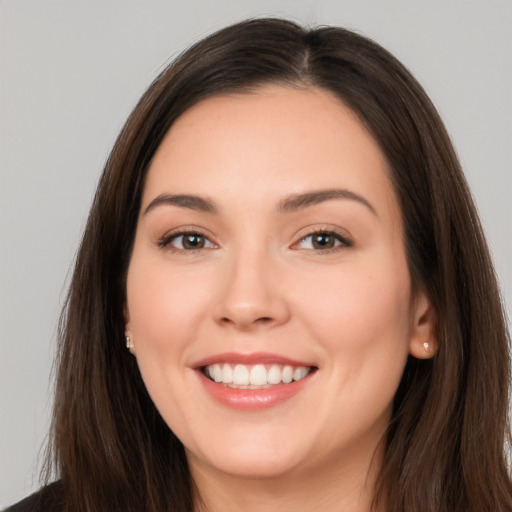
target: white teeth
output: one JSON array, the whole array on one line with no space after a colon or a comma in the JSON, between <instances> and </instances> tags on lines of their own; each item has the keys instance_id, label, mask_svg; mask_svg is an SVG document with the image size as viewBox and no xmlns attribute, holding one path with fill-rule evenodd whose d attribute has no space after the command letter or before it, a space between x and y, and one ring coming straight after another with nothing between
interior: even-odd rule
<instances>
[{"instance_id":1,"label":"white teeth","mask_svg":"<svg viewBox=\"0 0 512 512\"><path fill-rule=\"evenodd\" d=\"M287 365L287 366L284 367L282 373L282 380L284 383L288 383L292 382L293 378L293 369L292 367Z\"/></svg>"},{"instance_id":2,"label":"white teeth","mask_svg":"<svg viewBox=\"0 0 512 512\"><path fill-rule=\"evenodd\" d=\"M282 374L281 373L281 368L277 365L272 365L268 371L267 376L268 385L269 384L279 384L281 381Z\"/></svg>"},{"instance_id":3,"label":"white teeth","mask_svg":"<svg viewBox=\"0 0 512 512\"><path fill-rule=\"evenodd\" d=\"M222 370L220 366L221 365L216 364L214 365L213 366L213 378L215 381L216 382L222 382Z\"/></svg>"},{"instance_id":4,"label":"white teeth","mask_svg":"<svg viewBox=\"0 0 512 512\"><path fill-rule=\"evenodd\" d=\"M308 369L304 367L297 367L299 368L295 368L293 375L293 380L297 381L300 380L305 377L308 373Z\"/></svg>"},{"instance_id":5,"label":"white teeth","mask_svg":"<svg viewBox=\"0 0 512 512\"><path fill-rule=\"evenodd\" d=\"M224 364L222 368L222 382L225 383L232 383L233 381L233 371L232 367L228 364Z\"/></svg>"},{"instance_id":6,"label":"white teeth","mask_svg":"<svg viewBox=\"0 0 512 512\"><path fill-rule=\"evenodd\" d=\"M260 364L255 366L251 368L250 374L249 381L250 379L250 384L255 385L267 385L267 372L264 365Z\"/></svg>"},{"instance_id":7,"label":"white teeth","mask_svg":"<svg viewBox=\"0 0 512 512\"><path fill-rule=\"evenodd\" d=\"M294 381L301 380L309 374L311 368L305 367L294 367L287 365L272 364L272 365L257 364L253 366L248 366L241 364L237 364L233 367L231 364L226 363L210 365L205 368L205 373L211 380L238 388L248 389L254 389L276 385L281 383L288 384Z\"/></svg>"},{"instance_id":8,"label":"white teeth","mask_svg":"<svg viewBox=\"0 0 512 512\"><path fill-rule=\"evenodd\" d=\"M249 383L249 371L247 367L243 365L239 364L237 364L234 369L233 374L233 384L240 385L248 385Z\"/></svg>"}]
</instances>

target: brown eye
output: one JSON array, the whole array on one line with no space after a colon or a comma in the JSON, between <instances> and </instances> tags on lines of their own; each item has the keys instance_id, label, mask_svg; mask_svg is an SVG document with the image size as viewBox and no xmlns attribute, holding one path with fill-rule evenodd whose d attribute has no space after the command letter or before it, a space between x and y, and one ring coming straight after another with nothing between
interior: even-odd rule
<instances>
[{"instance_id":1,"label":"brown eye","mask_svg":"<svg viewBox=\"0 0 512 512\"><path fill-rule=\"evenodd\" d=\"M185 235L182 235L182 245L184 249L198 249L203 248L205 244L205 240L203 236L195 234L189 234Z\"/></svg>"},{"instance_id":2,"label":"brown eye","mask_svg":"<svg viewBox=\"0 0 512 512\"><path fill-rule=\"evenodd\" d=\"M344 247L351 247L352 243L347 239L336 232L328 231L318 231L320 232L315 232L303 237L297 247L301 249L311 250L319 252L326 252L333 250L340 249Z\"/></svg>"},{"instance_id":3,"label":"brown eye","mask_svg":"<svg viewBox=\"0 0 512 512\"><path fill-rule=\"evenodd\" d=\"M312 235L312 244L313 248L318 249L325 249L334 248L336 241L335 237L331 234L323 233L320 233Z\"/></svg>"},{"instance_id":4,"label":"brown eye","mask_svg":"<svg viewBox=\"0 0 512 512\"><path fill-rule=\"evenodd\" d=\"M185 251L190 251L204 249L213 248L214 244L210 240L200 233L186 232L175 234L159 243L161 247L169 246L174 249Z\"/></svg>"}]
</instances>

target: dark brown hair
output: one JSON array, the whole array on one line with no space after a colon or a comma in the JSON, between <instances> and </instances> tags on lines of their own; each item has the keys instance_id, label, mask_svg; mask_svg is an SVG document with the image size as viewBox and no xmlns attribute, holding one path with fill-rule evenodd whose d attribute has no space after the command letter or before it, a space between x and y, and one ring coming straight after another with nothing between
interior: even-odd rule
<instances>
[{"instance_id":1,"label":"dark brown hair","mask_svg":"<svg viewBox=\"0 0 512 512\"><path fill-rule=\"evenodd\" d=\"M404 219L407 258L414 286L426 291L435 312L439 349L432 361L408 360L395 400L375 500L394 512L496 512L512 510L512 489L505 457L509 375L508 335L493 267L471 196L443 123L420 85L392 55L372 41L342 28L324 27L308 30L288 21L276 19L254 19L230 26L197 43L160 74L140 100L125 125L109 157L95 197L78 255L60 330L60 348L51 455L61 479L62 498L68 510L96 512L111 510L191 512L195 495L182 445L163 421L146 392L135 361L125 348L123 311L125 282L146 173L155 152L172 123L186 110L203 99L228 92L253 90L264 84L325 88L354 110L377 141L388 162Z\"/></svg>"}]
</instances>

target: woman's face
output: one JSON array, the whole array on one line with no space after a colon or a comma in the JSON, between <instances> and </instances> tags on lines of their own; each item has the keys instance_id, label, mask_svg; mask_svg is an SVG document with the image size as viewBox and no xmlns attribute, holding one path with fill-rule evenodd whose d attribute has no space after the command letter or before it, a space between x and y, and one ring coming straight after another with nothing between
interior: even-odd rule
<instances>
[{"instance_id":1,"label":"woman's face","mask_svg":"<svg viewBox=\"0 0 512 512\"><path fill-rule=\"evenodd\" d=\"M203 101L184 113L173 125L158 150L149 168L127 280L126 329L134 344L137 361L148 392L165 421L184 444L192 471L219 471L248 478L314 472L343 465L368 471L368 464L388 424L392 401L409 353L421 358L429 355L423 347L431 332L428 301L421 295L412 301L410 279L404 248L402 220L385 160L379 148L353 112L327 92L317 89L302 90L273 86L253 93L224 96Z\"/></svg>"}]
</instances>

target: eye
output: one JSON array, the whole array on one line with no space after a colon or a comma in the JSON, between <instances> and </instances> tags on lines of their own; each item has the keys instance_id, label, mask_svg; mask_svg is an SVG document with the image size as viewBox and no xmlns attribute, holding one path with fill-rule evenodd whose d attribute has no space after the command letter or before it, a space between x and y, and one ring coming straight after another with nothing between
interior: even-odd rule
<instances>
[{"instance_id":1,"label":"eye","mask_svg":"<svg viewBox=\"0 0 512 512\"><path fill-rule=\"evenodd\" d=\"M309 234L301 239L295 246L296 248L310 250L321 252L329 252L338 248L347 247L351 247L352 243L345 237L333 231L318 231Z\"/></svg>"},{"instance_id":2,"label":"eye","mask_svg":"<svg viewBox=\"0 0 512 512\"><path fill-rule=\"evenodd\" d=\"M201 233L195 232L179 232L181 233L176 233L163 237L158 243L159 246L163 248L168 247L180 251L192 251L196 250L214 248L215 246L208 238Z\"/></svg>"}]
</instances>

